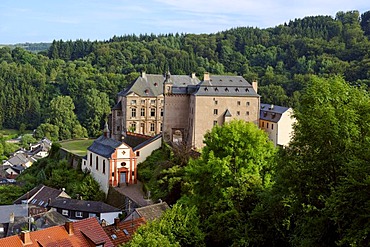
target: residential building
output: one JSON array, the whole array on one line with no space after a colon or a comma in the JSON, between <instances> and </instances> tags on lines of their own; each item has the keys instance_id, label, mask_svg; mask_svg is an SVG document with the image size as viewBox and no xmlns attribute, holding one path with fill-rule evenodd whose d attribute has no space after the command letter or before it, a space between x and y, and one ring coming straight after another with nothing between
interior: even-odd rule
<instances>
[{"instance_id":1,"label":"residential building","mask_svg":"<svg viewBox=\"0 0 370 247\"><path fill-rule=\"evenodd\" d=\"M89 171L96 181L100 184L100 187L107 195L109 187L124 186L137 183L137 164L143 161L155 150L161 147L162 140L160 134L152 137L128 132L123 136L120 141L110 138L110 136L107 124L104 131L104 135L95 140L92 145L88 149L87 156L82 160L82 171Z\"/></svg>"},{"instance_id":2,"label":"residential building","mask_svg":"<svg viewBox=\"0 0 370 247\"><path fill-rule=\"evenodd\" d=\"M258 125L260 101L260 97L257 93L257 82L253 82L252 85L240 76L231 76L211 75L205 72L203 81L195 85L178 85L174 84L169 73L164 82L164 97L165 101L164 110L163 131L163 137L165 141L180 142L184 141L189 145L198 149L203 147L203 138L207 131L211 130L214 125L220 125L233 119L241 119Z\"/></svg>"},{"instance_id":3,"label":"residential building","mask_svg":"<svg viewBox=\"0 0 370 247\"><path fill-rule=\"evenodd\" d=\"M153 136L162 132L163 114L164 105L163 84L167 76L163 75L146 74L144 71L137 79L126 88L118 94L117 104L112 109L109 126L112 131L112 138L120 141L123 134L127 131L146 135ZM174 86L197 85L200 81L193 73L191 76L181 75L172 75L170 79Z\"/></svg>"},{"instance_id":4,"label":"residential building","mask_svg":"<svg viewBox=\"0 0 370 247\"><path fill-rule=\"evenodd\" d=\"M13 226L16 220L22 218L27 219L28 215L28 209L26 205L2 205L4 206L0 206L0 238L2 237L6 237L8 232L12 232L13 230ZM13 234L16 234L15 230ZM2 245L0 244L0 246L4 246Z\"/></svg>"},{"instance_id":5,"label":"residential building","mask_svg":"<svg viewBox=\"0 0 370 247\"><path fill-rule=\"evenodd\" d=\"M155 219L159 219L162 215L169 207L167 203L165 202L161 202L159 203L150 205L138 208L135 208L133 212L126 217L124 221L129 221L138 219L142 218L146 221L151 221Z\"/></svg>"},{"instance_id":6,"label":"residential building","mask_svg":"<svg viewBox=\"0 0 370 247\"><path fill-rule=\"evenodd\" d=\"M125 222L121 222L119 218L116 218L113 225L103 226L103 228L106 233L110 238L115 247L121 246L126 243L130 241L133 235L140 226L146 223L144 219L142 218L134 219L130 221Z\"/></svg>"},{"instance_id":7,"label":"residential building","mask_svg":"<svg viewBox=\"0 0 370 247\"><path fill-rule=\"evenodd\" d=\"M52 227L41 230L29 232L30 231L23 231L18 235L13 236L0 239L0 246L19 247L29 247L52 246L84 247L113 247L114 245L103 229L95 218L90 218L74 222L66 222L65 225Z\"/></svg>"},{"instance_id":8,"label":"residential building","mask_svg":"<svg viewBox=\"0 0 370 247\"><path fill-rule=\"evenodd\" d=\"M53 201L58 198L70 198L70 196L63 190L65 189L60 190L56 189L43 185L39 185L26 193L13 202L15 204L25 204L28 206L30 215L35 215L48 211L48 207L51 201Z\"/></svg>"},{"instance_id":9,"label":"residential building","mask_svg":"<svg viewBox=\"0 0 370 247\"><path fill-rule=\"evenodd\" d=\"M270 139L274 144L276 146L287 146L291 140L293 133L293 127L296 121L296 120L293 116L293 112L292 108L277 106L270 104L261 104L260 115L259 127L268 133Z\"/></svg>"},{"instance_id":10,"label":"residential building","mask_svg":"<svg viewBox=\"0 0 370 247\"><path fill-rule=\"evenodd\" d=\"M118 217L118 215L123 212L119 209L102 202L98 201L89 201L81 200L66 198L57 198L57 199L50 201L48 208L56 211L67 218L74 221L88 218L92 217L96 218L100 221L104 220L110 224L114 223L114 218Z\"/></svg>"}]
</instances>

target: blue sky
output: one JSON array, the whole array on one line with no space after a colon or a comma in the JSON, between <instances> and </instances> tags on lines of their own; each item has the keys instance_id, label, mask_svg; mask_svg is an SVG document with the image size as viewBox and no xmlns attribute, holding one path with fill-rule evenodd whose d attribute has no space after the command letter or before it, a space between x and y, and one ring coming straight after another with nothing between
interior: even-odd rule
<instances>
[{"instance_id":1,"label":"blue sky","mask_svg":"<svg viewBox=\"0 0 370 247\"><path fill-rule=\"evenodd\" d=\"M300 0L183 0L41 0L0 0L0 44L11 44L29 42L50 42L55 39L72 40L79 39L106 40L115 35L150 33L158 34L171 33L213 33L229 29L233 27L248 26L263 28L275 26L296 18L302 18L306 16L321 15L329 15L334 17L338 11L358 10L362 13L370 10L369 0L312 0L308 1Z\"/></svg>"}]
</instances>

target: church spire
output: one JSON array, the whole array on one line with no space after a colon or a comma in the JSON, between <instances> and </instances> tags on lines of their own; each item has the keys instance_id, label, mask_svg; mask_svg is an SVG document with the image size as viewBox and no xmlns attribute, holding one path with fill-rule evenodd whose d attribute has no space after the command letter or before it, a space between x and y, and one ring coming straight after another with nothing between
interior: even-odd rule
<instances>
[{"instance_id":1,"label":"church spire","mask_svg":"<svg viewBox=\"0 0 370 247\"><path fill-rule=\"evenodd\" d=\"M105 122L105 126L103 132L105 137L108 138L110 137L110 133L109 129L108 124L109 123Z\"/></svg>"}]
</instances>

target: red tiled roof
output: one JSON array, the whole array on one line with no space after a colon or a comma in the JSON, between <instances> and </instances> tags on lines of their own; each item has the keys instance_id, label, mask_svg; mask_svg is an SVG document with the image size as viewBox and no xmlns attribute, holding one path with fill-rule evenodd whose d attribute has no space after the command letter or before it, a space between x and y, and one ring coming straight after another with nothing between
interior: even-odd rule
<instances>
[{"instance_id":1,"label":"red tiled roof","mask_svg":"<svg viewBox=\"0 0 370 247\"><path fill-rule=\"evenodd\" d=\"M115 247L127 242L131 240L132 236L136 231L138 227L144 224L145 224L145 222L144 218L139 218L131 221L119 222L117 226L115 224L103 227L103 228L105 232L113 243ZM124 231L125 229L128 234L126 235Z\"/></svg>"},{"instance_id":2,"label":"red tiled roof","mask_svg":"<svg viewBox=\"0 0 370 247\"><path fill-rule=\"evenodd\" d=\"M65 226L58 226L52 227L42 230L31 232L29 234L31 243L27 244L23 244L20 236L13 236L1 239L0 240L0 246L17 247L40 247L38 246L53 247L55 246L60 247L84 247L95 246L105 242L104 247L112 247L114 246L112 242L106 234L103 229L99 224L96 218L90 218L72 223L73 233L69 235Z\"/></svg>"}]
</instances>

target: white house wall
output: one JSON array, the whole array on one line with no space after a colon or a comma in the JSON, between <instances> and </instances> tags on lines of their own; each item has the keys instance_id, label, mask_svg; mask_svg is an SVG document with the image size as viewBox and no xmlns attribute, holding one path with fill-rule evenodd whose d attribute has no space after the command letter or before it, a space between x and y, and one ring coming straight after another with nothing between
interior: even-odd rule
<instances>
[{"instance_id":1,"label":"white house wall","mask_svg":"<svg viewBox=\"0 0 370 247\"><path fill-rule=\"evenodd\" d=\"M99 183L100 187L106 194L108 193L109 185L109 174L111 173L109 164L109 160L104 157L97 155L96 154L89 151L88 150L87 156L87 160L86 164L82 166L82 169L88 168L86 169L90 171L91 176ZM103 160L105 160L105 173L103 173ZM96 168L96 157L98 157L98 171ZM90 167L90 159L92 153L92 164Z\"/></svg>"},{"instance_id":2,"label":"white house wall","mask_svg":"<svg viewBox=\"0 0 370 247\"><path fill-rule=\"evenodd\" d=\"M137 164L141 163L141 162L145 161L145 159L149 156L150 156L153 151L158 149L161 147L162 143L162 138L157 138L157 139L146 145L140 149L136 150L135 155L136 153L137 159ZM137 156L137 155L139 151L139 156Z\"/></svg>"},{"instance_id":3,"label":"white house wall","mask_svg":"<svg viewBox=\"0 0 370 247\"><path fill-rule=\"evenodd\" d=\"M119 214L122 212L109 212L107 213L101 213L100 216L100 220L105 220L108 224L109 225L114 224L114 220L115 218L119 218Z\"/></svg>"},{"instance_id":4,"label":"white house wall","mask_svg":"<svg viewBox=\"0 0 370 247\"><path fill-rule=\"evenodd\" d=\"M287 146L289 143L292 137L293 133L293 125L295 122L295 118L292 117L293 113L292 109L290 109L283 113L283 114L279 122L278 137L277 143L278 145Z\"/></svg>"}]
</instances>

